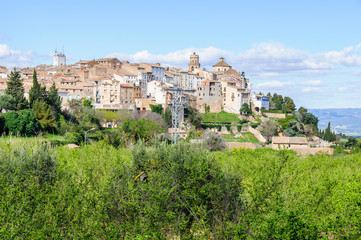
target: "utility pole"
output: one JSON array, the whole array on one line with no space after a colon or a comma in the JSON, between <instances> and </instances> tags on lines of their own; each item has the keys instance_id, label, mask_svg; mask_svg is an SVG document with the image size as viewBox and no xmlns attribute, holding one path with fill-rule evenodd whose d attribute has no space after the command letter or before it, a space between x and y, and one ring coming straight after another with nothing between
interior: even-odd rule
<instances>
[{"instance_id":1,"label":"utility pole","mask_svg":"<svg viewBox=\"0 0 361 240\"><path fill-rule=\"evenodd\" d=\"M181 92L189 91L178 88L178 85L174 85L173 89L169 89L166 91L172 95L172 102L171 100L172 105L171 109L172 115L172 143L175 144L179 141L179 126L182 118L182 114L184 114L184 104L186 104L182 102L182 97Z\"/></svg>"}]
</instances>

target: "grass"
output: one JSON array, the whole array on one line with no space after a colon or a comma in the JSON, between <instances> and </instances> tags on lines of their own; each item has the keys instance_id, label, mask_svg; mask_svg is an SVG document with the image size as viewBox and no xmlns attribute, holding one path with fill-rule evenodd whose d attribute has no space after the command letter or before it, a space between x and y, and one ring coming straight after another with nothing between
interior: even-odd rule
<instances>
[{"instance_id":1,"label":"grass","mask_svg":"<svg viewBox=\"0 0 361 240\"><path fill-rule=\"evenodd\" d=\"M239 122L240 119L239 119L237 114L228 113L223 111L222 112L216 113L205 113L201 114L202 116L202 122L213 123L226 123L235 122Z\"/></svg>"},{"instance_id":2,"label":"grass","mask_svg":"<svg viewBox=\"0 0 361 240\"><path fill-rule=\"evenodd\" d=\"M245 137L241 138L235 138L234 135L223 135L223 139L227 142L244 142L259 143L258 139L251 133L250 132L242 133L242 135Z\"/></svg>"},{"instance_id":3,"label":"grass","mask_svg":"<svg viewBox=\"0 0 361 240\"><path fill-rule=\"evenodd\" d=\"M65 137L60 135L50 134L48 134L43 136L37 137L30 137L4 136L0 137L0 142L17 143L21 144L25 142L25 143L30 142L37 143L50 140L57 140L61 141L65 139Z\"/></svg>"}]
</instances>

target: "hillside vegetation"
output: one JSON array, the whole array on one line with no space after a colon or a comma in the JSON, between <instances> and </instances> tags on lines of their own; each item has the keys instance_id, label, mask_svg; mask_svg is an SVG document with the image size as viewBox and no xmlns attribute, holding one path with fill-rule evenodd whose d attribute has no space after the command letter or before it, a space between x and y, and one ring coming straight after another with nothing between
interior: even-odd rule
<instances>
[{"instance_id":1,"label":"hillside vegetation","mask_svg":"<svg viewBox=\"0 0 361 240\"><path fill-rule=\"evenodd\" d=\"M360 237L361 201L361 153L345 155L319 155L300 157L291 151L276 151L269 149L248 150L242 149L213 152L208 152L201 146L185 143L174 145L158 142L150 144L138 143L131 150L123 148L116 149L102 141L76 149L70 149L65 146L51 147L46 143L28 142L24 141L20 144L12 144L4 139L0 144L0 239L178 239L289 239L344 238L355 239Z\"/></svg>"}]
</instances>

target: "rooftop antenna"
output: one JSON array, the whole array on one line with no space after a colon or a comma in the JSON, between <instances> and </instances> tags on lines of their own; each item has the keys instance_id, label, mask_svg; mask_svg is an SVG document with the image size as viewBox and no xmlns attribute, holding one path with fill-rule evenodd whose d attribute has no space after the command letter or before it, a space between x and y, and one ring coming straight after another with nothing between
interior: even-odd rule
<instances>
[{"instance_id":1,"label":"rooftop antenna","mask_svg":"<svg viewBox=\"0 0 361 240\"><path fill-rule=\"evenodd\" d=\"M64 44L63 46L63 50L62 51L63 55L65 55L64 48Z\"/></svg>"}]
</instances>

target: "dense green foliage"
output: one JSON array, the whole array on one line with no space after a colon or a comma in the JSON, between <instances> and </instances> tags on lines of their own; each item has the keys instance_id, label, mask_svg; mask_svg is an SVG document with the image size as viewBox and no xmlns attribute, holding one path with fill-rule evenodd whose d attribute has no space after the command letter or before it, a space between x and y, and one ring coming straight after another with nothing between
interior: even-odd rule
<instances>
[{"instance_id":1,"label":"dense green foliage","mask_svg":"<svg viewBox=\"0 0 361 240\"><path fill-rule=\"evenodd\" d=\"M248 103L244 103L241 108L240 110L240 114L246 116L248 116L252 114L251 108L250 107Z\"/></svg>"},{"instance_id":2,"label":"dense green foliage","mask_svg":"<svg viewBox=\"0 0 361 240\"><path fill-rule=\"evenodd\" d=\"M132 120L125 120L120 127L120 129L124 132L125 138L133 142L137 142L139 140L143 140L147 142L153 138L158 134L164 131L161 127L154 122L144 118L143 118L136 121Z\"/></svg>"},{"instance_id":3,"label":"dense green foliage","mask_svg":"<svg viewBox=\"0 0 361 240\"><path fill-rule=\"evenodd\" d=\"M282 111L282 113L291 113L295 111L296 110L296 106L292 98L286 96L284 97L275 93L272 96L270 92L266 95L270 98L270 110L275 110Z\"/></svg>"},{"instance_id":4,"label":"dense green foliage","mask_svg":"<svg viewBox=\"0 0 361 240\"><path fill-rule=\"evenodd\" d=\"M201 127L202 120L202 116L198 111L198 110L190 106L187 107L189 108L185 108L185 114L187 117L188 121L191 125L195 126L196 129L200 129Z\"/></svg>"},{"instance_id":5,"label":"dense green foliage","mask_svg":"<svg viewBox=\"0 0 361 240\"><path fill-rule=\"evenodd\" d=\"M36 135L40 132L41 128L39 122L37 121L35 116L33 112L29 109L24 109L26 110L15 111L11 111L4 114L2 114L2 116L5 121L3 131L7 134L11 134L17 136L32 136Z\"/></svg>"},{"instance_id":6,"label":"dense green foliage","mask_svg":"<svg viewBox=\"0 0 361 240\"><path fill-rule=\"evenodd\" d=\"M54 116L51 111L51 107L45 102L37 101L33 102L33 112L37 120L40 124L43 129L47 131L50 131L55 129L57 125L56 126L56 121Z\"/></svg>"},{"instance_id":7,"label":"dense green foliage","mask_svg":"<svg viewBox=\"0 0 361 240\"><path fill-rule=\"evenodd\" d=\"M48 92L47 91L47 96L46 101L49 106L50 104L51 109L53 113L56 116L57 120L61 112L61 99L59 95L58 94L58 90L56 87L55 82L54 81L53 83Z\"/></svg>"},{"instance_id":8,"label":"dense green foliage","mask_svg":"<svg viewBox=\"0 0 361 240\"><path fill-rule=\"evenodd\" d=\"M21 110L27 108L28 103L24 96L24 92L25 92L23 84L23 79L21 79L21 75L19 71L15 70L8 75L9 80L7 84L7 89L5 90L5 94L10 95L13 97L14 101L13 109L16 110Z\"/></svg>"},{"instance_id":9,"label":"dense green foliage","mask_svg":"<svg viewBox=\"0 0 361 240\"><path fill-rule=\"evenodd\" d=\"M37 79L37 74L35 69L34 68L33 79L33 85L29 92L29 98L30 106L34 106L34 105L36 101L41 102L45 102L47 98L47 96L46 87L40 85Z\"/></svg>"},{"instance_id":10,"label":"dense green foliage","mask_svg":"<svg viewBox=\"0 0 361 240\"><path fill-rule=\"evenodd\" d=\"M330 156L323 154L299 158L293 151L276 151L269 149L250 150L246 149L208 153L200 146L183 143L171 146L164 143L156 143L147 147L141 143L137 144L132 151L121 148L117 149L102 142L94 143L78 149L70 149L66 147L52 147L45 143L33 143L11 144L6 141L0 141L0 238L7 239L181 239L316 239L320 238L345 239L358 239L361 235L360 227L361 211L361 153Z\"/></svg>"},{"instance_id":11,"label":"dense green foliage","mask_svg":"<svg viewBox=\"0 0 361 240\"><path fill-rule=\"evenodd\" d=\"M12 95L4 94L2 95L0 95L0 114L4 108L4 110L12 110L14 109L15 101L14 97Z\"/></svg>"},{"instance_id":12,"label":"dense green foliage","mask_svg":"<svg viewBox=\"0 0 361 240\"><path fill-rule=\"evenodd\" d=\"M162 114L163 110L162 104L153 105L151 104L149 105L150 107L152 112L159 113L157 114Z\"/></svg>"},{"instance_id":13,"label":"dense green foliage","mask_svg":"<svg viewBox=\"0 0 361 240\"><path fill-rule=\"evenodd\" d=\"M328 122L328 126L325 130L321 130L319 133L320 137L329 142L333 142L336 141L336 133L332 132L331 128L331 124L332 123Z\"/></svg>"}]
</instances>

